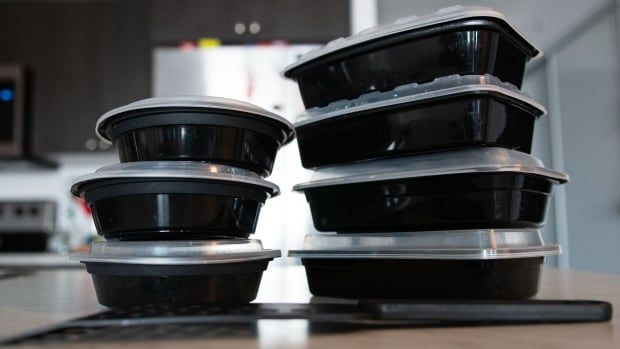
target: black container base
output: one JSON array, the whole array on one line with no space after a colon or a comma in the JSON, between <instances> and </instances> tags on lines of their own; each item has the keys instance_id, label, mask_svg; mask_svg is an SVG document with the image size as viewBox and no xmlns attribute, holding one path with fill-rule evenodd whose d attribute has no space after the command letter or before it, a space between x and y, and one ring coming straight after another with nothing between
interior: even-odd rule
<instances>
[{"instance_id":1,"label":"black container base","mask_svg":"<svg viewBox=\"0 0 620 349\"><path fill-rule=\"evenodd\" d=\"M254 232L261 207L268 197L267 192L259 188L241 184L225 184L210 182L171 180L160 179L156 180L141 179L123 182L109 179L86 187L84 197L89 202L98 233L108 239L138 240L175 239L235 238L246 238Z\"/></svg>"},{"instance_id":2,"label":"black container base","mask_svg":"<svg viewBox=\"0 0 620 349\"><path fill-rule=\"evenodd\" d=\"M524 299L534 296L538 290L540 271L543 257L498 260L456 261L388 259L314 259L305 258L301 260L305 267L311 293L316 296L362 299L366 298L387 299Z\"/></svg>"},{"instance_id":3,"label":"black container base","mask_svg":"<svg viewBox=\"0 0 620 349\"><path fill-rule=\"evenodd\" d=\"M250 170L263 176L268 176L271 172L280 144L271 136L250 130L239 128L209 125L164 125L131 130L118 136L115 142L115 146L118 150L121 162L164 160L200 161L218 163L239 167Z\"/></svg>"},{"instance_id":4,"label":"black container base","mask_svg":"<svg viewBox=\"0 0 620 349\"><path fill-rule=\"evenodd\" d=\"M328 166L383 158L487 146L514 149L530 154L535 120L540 116L539 111L514 99L508 98L496 92L485 92L475 91L467 94L448 96L441 99L420 101L412 104L402 104L380 109L373 109L308 124L297 127L298 143L303 166L310 169L317 167Z\"/></svg>"},{"instance_id":5,"label":"black container base","mask_svg":"<svg viewBox=\"0 0 620 349\"><path fill-rule=\"evenodd\" d=\"M305 194L311 208L314 224L317 230L322 231L353 232L357 233L372 232L397 232L423 230L480 229L491 227L498 228L537 228L544 223L547 204L553 183L542 177L526 174L501 172L503 173L463 174L409 178L395 180L333 185L305 189Z\"/></svg>"},{"instance_id":6,"label":"black container base","mask_svg":"<svg viewBox=\"0 0 620 349\"><path fill-rule=\"evenodd\" d=\"M136 241L151 241L190 240L210 240L233 239L238 238L245 239L249 238L250 233L238 232L232 232L228 231L224 232L206 232L201 230L195 231L188 231L181 230L177 231L166 231L162 232L154 231L146 231L126 232L102 234L103 237L107 240Z\"/></svg>"},{"instance_id":7,"label":"black container base","mask_svg":"<svg viewBox=\"0 0 620 349\"><path fill-rule=\"evenodd\" d=\"M234 304L241 304L251 302L256 296L263 272L267 267L268 261L261 261L207 265L191 265L169 266L117 264L101 263L86 263L87 269L91 274L99 303L110 308L121 308L148 305L165 305Z\"/></svg>"}]
</instances>

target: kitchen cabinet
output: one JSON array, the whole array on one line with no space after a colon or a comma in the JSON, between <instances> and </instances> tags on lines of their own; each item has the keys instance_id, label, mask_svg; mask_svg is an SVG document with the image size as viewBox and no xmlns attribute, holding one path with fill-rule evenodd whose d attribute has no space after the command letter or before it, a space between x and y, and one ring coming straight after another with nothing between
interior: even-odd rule
<instances>
[{"instance_id":1,"label":"kitchen cabinet","mask_svg":"<svg viewBox=\"0 0 620 349\"><path fill-rule=\"evenodd\" d=\"M320 43L349 33L348 0L261 0L254 1L232 0L135 0L131 1L109 0L52 0L24 1L0 1L0 62L13 62L28 65L33 75L31 148L36 156L51 153L102 150L108 147L95 137L94 128L97 118L106 110L152 95L152 48L159 46L176 46L182 41L208 37L221 39L225 44L254 43L268 40L281 39L294 43Z\"/></svg>"},{"instance_id":2,"label":"kitchen cabinet","mask_svg":"<svg viewBox=\"0 0 620 349\"><path fill-rule=\"evenodd\" d=\"M148 19L144 2L112 2L108 1L74 2L30 2L0 2L0 61L24 63L32 72L32 148L35 155L57 152L94 150L102 148L96 138L94 131L95 121L103 111L134 100L148 97L150 93L150 52L148 42Z\"/></svg>"},{"instance_id":3,"label":"kitchen cabinet","mask_svg":"<svg viewBox=\"0 0 620 349\"><path fill-rule=\"evenodd\" d=\"M164 0L156 0L151 3L150 16L150 31L152 43L156 45L177 45L180 41L197 39L202 37L219 38L227 39L235 36L234 24L239 20L236 9L242 8L244 1L240 0L211 1L187 0L168 1Z\"/></svg>"},{"instance_id":4,"label":"kitchen cabinet","mask_svg":"<svg viewBox=\"0 0 620 349\"><path fill-rule=\"evenodd\" d=\"M226 43L238 43L280 39L293 43L319 43L328 41L336 37L349 35L349 0L256 0L252 1L232 0L214 0L210 1L194 0L180 0L174 1L158 0L151 3L151 38L154 43L164 44L169 43L175 44L184 39L192 40L199 38L217 38Z\"/></svg>"}]
</instances>

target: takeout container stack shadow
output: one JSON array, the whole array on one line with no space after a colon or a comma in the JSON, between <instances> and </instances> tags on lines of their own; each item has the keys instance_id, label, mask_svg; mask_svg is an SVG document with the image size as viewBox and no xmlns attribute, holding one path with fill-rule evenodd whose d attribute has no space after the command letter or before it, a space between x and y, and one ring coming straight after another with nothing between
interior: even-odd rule
<instances>
[{"instance_id":1,"label":"takeout container stack shadow","mask_svg":"<svg viewBox=\"0 0 620 349\"><path fill-rule=\"evenodd\" d=\"M107 112L97 122L96 131L100 138L115 145L121 162L101 168L74 181L70 191L85 200L91 208L98 233L108 241L92 243L89 254L72 257L84 263L92 276L100 303L113 308L149 304L243 303L255 299L261 277L269 262L280 255L280 251L264 249L260 241L247 239L255 230L261 208L266 200L279 194L279 187L263 178L271 174L277 151L295 137L293 126L283 118L249 103L214 97L184 96L145 99Z\"/></svg>"},{"instance_id":2,"label":"takeout container stack shadow","mask_svg":"<svg viewBox=\"0 0 620 349\"><path fill-rule=\"evenodd\" d=\"M290 251L289 255L299 257L305 266L311 291L314 295L356 298L528 298L537 292L541 265L545 256L559 254L560 246L544 244L540 234L553 186L567 182L569 176L544 167L541 161L530 155L535 122L547 113L546 109L520 90L526 63L542 54L513 27L502 14L488 8L454 6L426 16L405 18L388 25L366 30L347 38L340 38L303 56L282 73L297 82L307 110L298 117L295 126L303 167L315 170L312 181L294 186L307 197L315 227L324 234L307 235L303 249Z\"/></svg>"}]
</instances>

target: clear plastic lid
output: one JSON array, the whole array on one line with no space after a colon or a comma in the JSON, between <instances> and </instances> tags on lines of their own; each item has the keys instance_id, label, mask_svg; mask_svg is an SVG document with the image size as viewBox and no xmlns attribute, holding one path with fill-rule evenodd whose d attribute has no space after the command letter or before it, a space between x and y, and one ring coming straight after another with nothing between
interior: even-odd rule
<instances>
[{"instance_id":1,"label":"clear plastic lid","mask_svg":"<svg viewBox=\"0 0 620 349\"><path fill-rule=\"evenodd\" d=\"M275 258L280 256L280 251L264 249L260 240L236 239L226 239L224 240L177 241L104 241L92 243L89 254L81 254L71 255L70 259L85 262L101 262L114 263L167 265L182 264L209 264L230 263Z\"/></svg>"},{"instance_id":2,"label":"clear plastic lid","mask_svg":"<svg viewBox=\"0 0 620 349\"><path fill-rule=\"evenodd\" d=\"M536 229L474 229L470 230L428 231L391 233L363 233L353 234L331 233L311 234L306 236L304 242L304 250L331 250L374 249L381 250L388 249L429 249L472 248L484 249L491 248L535 247L544 245L540 231Z\"/></svg>"},{"instance_id":3,"label":"clear plastic lid","mask_svg":"<svg viewBox=\"0 0 620 349\"><path fill-rule=\"evenodd\" d=\"M391 258L414 259L482 259L519 258L542 256L558 254L560 250L558 245L545 246L539 230L533 229L480 229L476 230L428 231L406 233L356 234L340 234L332 233L307 235L302 250L291 250L288 255L306 258Z\"/></svg>"},{"instance_id":4,"label":"clear plastic lid","mask_svg":"<svg viewBox=\"0 0 620 349\"><path fill-rule=\"evenodd\" d=\"M190 179L224 181L250 184L262 187L270 193L272 197L279 194L279 189L277 185L262 179L259 175L251 171L235 167L219 164L207 163L191 161L143 161L137 162L118 163L102 167L93 173L78 177L72 182L71 191L76 196L80 195L81 187L88 183L109 179L134 178L157 179Z\"/></svg>"},{"instance_id":5,"label":"clear plastic lid","mask_svg":"<svg viewBox=\"0 0 620 349\"><path fill-rule=\"evenodd\" d=\"M400 86L391 91L381 92L377 91L365 94L356 99L335 101L324 107L308 109L298 116L294 127L298 127L336 117L354 117L355 113L397 105L406 104L448 96L485 91L497 93L516 100L537 110L537 116L544 116L547 112L546 108L533 100L527 95L511 84L502 82L496 77L489 75L454 75L438 78L429 83L419 84L414 83Z\"/></svg>"},{"instance_id":6,"label":"clear plastic lid","mask_svg":"<svg viewBox=\"0 0 620 349\"><path fill-rule=\"evenodd\" d=\"M268 118L279 122L283 124L289 129L288 136L284 143L291 141L294 137L294 132L293 125L286 119L278 115L253 104L237 100L225 98L209 96L172 96L170 97L157 97L140 100L111 110L103 114L98 120L96 126L96 134L103 140L110 141L103 131L103 127L105 122L118 115L131 111L156 108L168 108L179 107L213 109L227 110L240 112Z\"/></svg>"},{"instance_id":7,"label":"clear plastic lid","mask_svg":"<svg viewBox=\"0 0 620 349\"><path fill-rule=\"evenodd\" d=\"M566 174L545 168L540 160L530 155L518 151L501 148L482 147L405 157L398 157L322 168L315 171L311 181L295 185L293 190L300 191L317 187L381 181L454 174L500 172L523 173L541 176L558 183L565 183L570 179Z\"/></svg>"},{"instance_id":8,"label":"clear plastic lid","mask_svg":"<svg viewBox=\"0 0 620 349\"><path fill-rule=\"evenodd\" d=\"M443 8L434 13L420 16L411 16L399 19L392 23L367 29L346 38L338 38L331 41L324 46L320 47L309 52L304 55L297 61L285 68L283 73L286 77L293 70L302 65L337 51L359 45L388 36L421 28L452 21L470 18L491 18L501 20L527 43L531 48L537 52L535 57L541 56L541 51L538 49L529 41L513 26L509 23L503 14L487 7L477 6L457 6Z\"/></svg>"}]
</instances>

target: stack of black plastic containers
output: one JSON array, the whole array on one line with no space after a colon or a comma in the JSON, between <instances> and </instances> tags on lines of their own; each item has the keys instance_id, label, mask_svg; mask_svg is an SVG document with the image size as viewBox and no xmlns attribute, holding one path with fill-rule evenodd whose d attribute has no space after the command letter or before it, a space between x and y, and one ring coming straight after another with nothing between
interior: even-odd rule
<instances>
[{"instance_id":1,"label":"stack of black plastic containers","mask_svg":"<svg viewBox=\"0 0 620 349\"><path fill-rule=\"evenodd\" d=\"M260 241L247 239L254 232L260 209L267 199L280 193L277 186L262 179L270 174L278 149L295 138L292 125L279 116L250 104L226 99L203 97L171 97L146 99L109 111L98 120L96 130L101 138L114 144L118 151L121 163L104 167L91 174L75 179L71 189L73 194L84 198L91 208L98 233L107 240L93 243L88 254L73 257L83 262L92 276L100 304L112 307L123 307L144 304L187 304L248 302L255 298L262 274L271 260L280 255L280 251L264 249Z\"/></svg>"},{"instance_id":2,"label":"stack of black plastic containers","mask_svg":"<svg viewBox=\"0 0 620 349\"><path fill-rule=\"evenodd\" d=\"M311 209L315 227L324 233L306 236L304 248L288 254L303 259L312 293L321 296L364 298L528 298L537 292L541 264L546 256L559 253L559 246L543 244L539 228L544 224L546 211L553 185L567 182L567 176L544 167L540 161L530 155L535 121L546 113L546 109L520 91L526 63L541 53L507 22L503 15L488 8L459 6L441 10L428 16L406 18L386 26L370 29L345 39L339 39L307 54L283 73L298 83L306 109L295 124L303 166L316 170L312 181L297 185L294 189L305 193Z\"/></svg>"}]
</instances>

